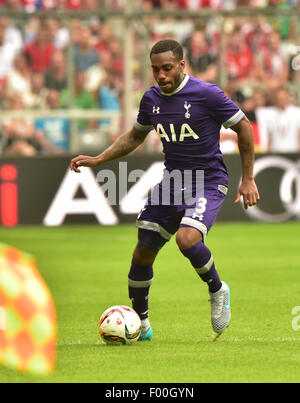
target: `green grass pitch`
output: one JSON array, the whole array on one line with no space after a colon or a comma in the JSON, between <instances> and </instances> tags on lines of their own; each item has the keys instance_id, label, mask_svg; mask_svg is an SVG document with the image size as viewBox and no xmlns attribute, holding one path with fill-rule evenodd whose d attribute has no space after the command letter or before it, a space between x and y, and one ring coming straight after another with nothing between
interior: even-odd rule
<instances>
[{"instance_id":1,"label":"green grass pitch","mask_svg":"<svg viewBox=\"0 0 300 403\"><path fill-rule=\"evenodd\" d=\"M58 313L59 327L57 370L49 379L26 376L0 366L0 382L57 382L144 383L264 382L300 382L300 332L292 328L292 308L300 305L300 263L299 223L271 224L229 224L217 223L208 236L207 244L211 249L221 277L231 286L232 319L231 326L217 342L212 342L207 288L178 250L174 239L160 252L155 265L155 277L150 296L151 321L154 332L153 342L137 343L132 346L107 346L99 342L97 326L100 314L110 306L118 304L130 305L127 292L127 276L137 233L134 226L105 227L91 226L73 226L59 228L21 227L13 229L0 229L0 240L34 254L40 270L48 284L54 297Z\"/></svg>"}]
</instances>

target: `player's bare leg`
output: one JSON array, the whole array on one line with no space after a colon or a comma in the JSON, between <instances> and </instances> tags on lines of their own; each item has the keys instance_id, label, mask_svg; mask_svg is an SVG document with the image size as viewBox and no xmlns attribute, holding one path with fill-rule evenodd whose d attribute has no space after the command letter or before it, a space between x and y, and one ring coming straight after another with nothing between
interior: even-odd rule
<instances>
[{"instance_id":1,"label":"player's bare leg","mask_svg":"<svg viewBox=\"0 0 300 403\"><path fill-rule=\"evenodd\" d=\"M213 258L210 251L203 242L203 237L200 231L191 227L181 227L178 232L176 240L179 247L184 256L188 258L202 280L208 284L210 296L211 308L211 320L214 333L214 340L216 340L228 326L231 318L230 307L230 293L228 285L220 280L219 276L214 264Z\"/></svg>"}]
</instances>

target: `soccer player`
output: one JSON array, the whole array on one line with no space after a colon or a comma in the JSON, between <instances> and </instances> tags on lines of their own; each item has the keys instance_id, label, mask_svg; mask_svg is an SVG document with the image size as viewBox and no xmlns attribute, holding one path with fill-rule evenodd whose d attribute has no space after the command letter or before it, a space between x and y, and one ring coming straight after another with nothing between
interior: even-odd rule
<instances>
[{"instance_id":1,"label":"soccer player","mask_svg":"<svg viewBox=\"0 0 300 403\"><path fill-rule=\"evenodd\" d=\"M136 123L129 132L121 136L107 149L95 157L81 155L71 160L70 169L80 173L80 167L95 167L108 161L127 155L141 145L150 131L155 128L162 141L165 157L164 179L156 188L157 192L153 192L137 219L138 235L138 242L133 254L128 280L129 294L134 309L140 316L143 328L140 340L151 340L152 334L148 311L148 297L153 278L153 265L158 252L175 233L178 246L183 255L188 259L201 279L207 283L210 295L212 327L216 338L228 327L231 318L230 305L230 291L228 285L220 280L211 252L205 244L206 235L214 223L225 198L228 188L228 176L219 147L220 131L222 125L226 128L232 128L238 135L238 142L242 165L242 181L237 192L235 203L239 202L242 196L245 209L256 204L259 199L259 194L253 177L254 151L252 127L242 111L214 84L206 83L185 74L185 65L183 48L178 42L171 40L164 40L155 44L150 55L154 77L158 85L150 88L142 98ZM175 171L185 177L186 172L191 172L187 186L176 186L176 174L169 184L167 180ZM188 193L182 202L178 201L178 193ZM163 198L167 199L165 192L169 193L169 201L165 204ZM204 173L204 182L201 175L195 175L199 172Z\"/></svg>"}]
</instances>

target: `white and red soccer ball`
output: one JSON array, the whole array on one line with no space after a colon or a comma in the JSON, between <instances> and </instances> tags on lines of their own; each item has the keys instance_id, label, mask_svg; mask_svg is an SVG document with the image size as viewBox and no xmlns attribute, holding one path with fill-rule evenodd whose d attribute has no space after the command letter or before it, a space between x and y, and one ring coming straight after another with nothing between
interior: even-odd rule
<instances>
[{"instance_id":1,"label":"white and red soccer ball","mask_svg":"<svg viewBox=\"0 0 300 403\"><path fill-rule=\"evenodd\" d=\"M137 313L132 309L126 306L120 305L109 307L101 316L99 324L99 330L100 336L105 343L112 345L129 345L135 343L139 338L142 330L141 321Z\"/></svg>"}]
</instances>

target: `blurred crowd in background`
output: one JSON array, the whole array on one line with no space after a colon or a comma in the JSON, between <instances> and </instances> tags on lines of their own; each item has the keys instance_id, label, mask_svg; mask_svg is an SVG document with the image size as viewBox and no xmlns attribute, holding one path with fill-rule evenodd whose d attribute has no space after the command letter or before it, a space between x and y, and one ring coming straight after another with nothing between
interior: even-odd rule
<instances>
[{"instance_id":1,"label":"blurred crowd in background","mask_svg":"<svg viewBox=\"0 0 300 403\"><path fill-rule=\"evenodd\" d=\"M299 0L214 0L139 0L134 0L135 5L138 7L145 7L146 2L147 3L146 7L160 8L168 10L180 8L189 9L209 8L220 9L233 9L240 6L253 7L261 7L276 6L284 4L288 6L296 7L299 6ZM97 10L102 7L107 7L112 10L116 11L124 9L126 4L126 0L0 0L0 7L11 9L18 9L22 8L30 12L38 10Z\"/></svg>"},{"instance_id":2,"label":"blurred crowd in background","mask_svg":"<svg viewBox=\"0 0 300 403\"><path fill-rule=\"evenodd\" d=\"M124 104L124 70L125 60L122 25L114 20L106 20L95 17L85 20L76 17L71 20L48 18L40 18L30 13L26 19L12 19L5 16L0 17L0 107L2 111L0 135L2 155L11 156L21 155L32 156L40 153L53 155L70 152L70 133L74 128L69 120L58 116L33 119L22 118L22 110L64 110L72 108L122 112ZM161 39L174 39L183 43L186 53L187 73L207 82L220 83L221 75L224 83L222 89L244 110L253 125L256 151L275 151L300 152L300 147L300 90L300 27L299 18L263 16L226 18L224 27L225 33L224 60L220 60L222 42L220 22L218 16L202 19L175 18L171 17L162 19L152 14L145 19L150 28L151 44ZM296 0L143 0L134 2L135 7L148 11L161 8L165 10L210 8L219 9L233 9L239 6L257 7L300 8L300 1ZM125 8L125 0L0 0L0 11L7 9L14 10L23 9L31 13L37 10L97 10L107 7L117 12ZM136 29L135 35L134 58L132 63L133 75L132 89L135 101L134 117L139 105L139 101L145 89L143 66L146 59L144 38ZM121 116L116 127L109 119L80 120L75 122L77 134L82 137L90 133L109 133L108 142L112 141L125 130L123 120ZM269 126L264 129L265 133L260 133L257 109L269 106L274 113L269 115ZM231 142L230 150L234 151L236 141L233 133L224 130L221 140ZM5 117L5 110L20 111L20 118ZM70 57L74 74L74 82L70 82ZM153 149L159 147L159 141L152 140ZM149 83L153 84L149 70Z\"/></svg>"}]
</instances>

